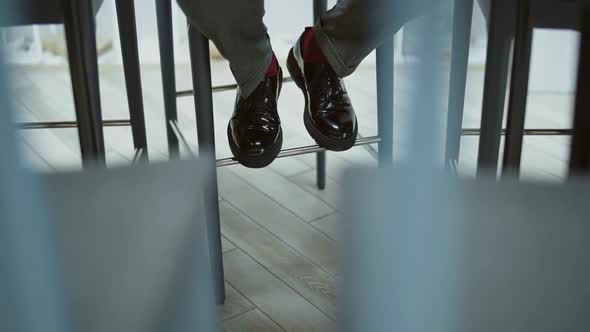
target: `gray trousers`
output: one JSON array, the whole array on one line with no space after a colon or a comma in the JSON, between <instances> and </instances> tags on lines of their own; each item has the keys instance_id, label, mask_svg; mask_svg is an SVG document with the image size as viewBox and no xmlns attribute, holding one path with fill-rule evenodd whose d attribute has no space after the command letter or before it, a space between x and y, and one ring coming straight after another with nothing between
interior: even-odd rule
<instances>
[{"instance_id":1,"label":"gray trousers","mask_svg":"<svg viewBox=\"0 0 590 332\"><path fill-rule=\"evenodd\" d=\"M214 43L221 53L229 62L233 74L244 95L249 95L263 79L272 59L272 47L263 20L264 12L264 0L178 0L179 4L195 27ZM338 0L337 4L330 10L323 14L315 25L318 42L330 65L341 78L352 73L366 56L410 20L420 15L425 6L439 0ZM485 12L488 8L487 4L482 4ZM490 0L479 0L487 3Z\"/></svg>"}]
</instances>

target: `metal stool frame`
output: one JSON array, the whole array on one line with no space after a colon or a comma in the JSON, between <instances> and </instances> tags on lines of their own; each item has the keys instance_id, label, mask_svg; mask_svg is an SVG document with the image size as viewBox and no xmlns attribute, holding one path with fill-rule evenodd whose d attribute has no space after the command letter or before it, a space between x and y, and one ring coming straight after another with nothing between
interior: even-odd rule
<instances>
[{"instance_id":1,"label":"metal stool frame","mask_svg":"<svg viewBox=\"0 0 590 332\"><path fill-rule=\"evenodd\" d=\"M134 3L134 0L116 0L116 9L120 35L122 56L128 101L130 119L124 119L102 120L98 75L98 65L95 38L95 21L91 0L69 0L64 2L65 13L64 18L72 84L76 113L76 121L30 122L19 123L18 128L23 129L47 129L78 128L81 152L84 166L97 164L105 165L105 152L103 127L110 127L131 126L133 141L135 149L134 161L148 161L148 154L138 48Z\"/></svg>"}]
</instances>

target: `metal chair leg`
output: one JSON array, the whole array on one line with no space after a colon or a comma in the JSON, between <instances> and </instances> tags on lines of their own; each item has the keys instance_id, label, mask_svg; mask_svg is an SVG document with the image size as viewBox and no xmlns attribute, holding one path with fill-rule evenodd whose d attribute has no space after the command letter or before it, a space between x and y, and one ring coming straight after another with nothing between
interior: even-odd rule
<instances>
[{"instance_id":1,"label":"metal chair leg","mask_svg":"<svg viewBox=\"0 0 590 332\"><path fill-rule=\"evenodd\" d=\"M590 172L590 96L587 91L590 91L590 5L586 5L584 13L580 49L577 89L575 104L575 110L571 151L569 170L571 175L588 175Z\"/></svg>"},{"instance_id":2,"label":"metal chair leg","mask_svg":"<svg viewBox=\"0 0 590 332\"><path fill-rule=\"evenodd\" d=\"M474 0L455 0L454 3L451 64L450 81L450 87L448 105L447 130L446 139L446 162L447 166L456 165L458 164L460 149L465 97L471 31Z\"/></svg>"},{"instance_id":3,"label":"metal chair leg","mask_svg":"<svg viewBox=\"0 0 590 332\"><path fill-rule=\"evenodd\" d=\"M513 29L513 11L508 6L513 5L508 1L497 0L492 2L487 51L481 124L481 132L479 146L477 176L490 171L497 172L498 158L501 135L509 62L511 37Z\"/></svg>"},{"instance_id":4,"label":"metal chair leg","mask_svg":"<svg viewBox=\"0 0 590 332\"><path fill-rule=\"evenodd\" d=\"M321 190L325 189L326 177L326 152L318 152L316 157L317 171L317 187ZM319 18L321 14L327 11L327 0L314 0L313 5L313 16L314 24Z\"/></svg>"},{"instance_id":5,"label":"metal chair leg","mask_svg":"<svg viewBox=\"0 0 590 332\"><path fill-rule=\"evenodd\" d=\"M212 269L216 286L216 298L219 303L224 303L225 297L223 263L218 196L217 175L215 160L215 142L211 74L209 51L209 41L199 32L192 25L189 30L189 42L195 103L199 150L199 155L211 155L211 165L206 192L205 203Z\"/></svg>"},{"instance_id":6,"label":"metal chair leg","mask_svg":"<svg viewBox=\"0 0 590 332\"><path fill-rule=\"evenodd\" d=\"M377 49L376 57L377 61L376 67L377 75L377 97L378 101L377 105L378 119L378 135L381 139L378 145L378 158L380 166L387 166L393 164L393 135L394 83L394 45L393 40L389 40Z\"/></svg>"},{"instance_id":7,"label":"metal chair leg","mask_svg":"<svg viewBox=\"0 0 590 332\"><path fill-rule=\"evenodd\" d=\"M177 111L176 88L173 38L172 13L171 0L156 0L156 10L158 31L159 47L164 103L169 153L170 158L174 159L179 158L179 142L170 123L177 120Z\"/></svg>"},{"instance_id":8,"label":"metal chair leg","mask_svg":"<svg viewBox=\"0 0 590 332\"><path fill-rule=\"evenodd\" d=\"M116 0L116 9L119 28L121 47L125 78L132 134L135 150L141 150L140 161L148 161L147 139L144 112L141 78L135 15L134 0Z\"/></svg>"},{"instance_id":9,"label":"metal chair leg","mask_svg":"<svg viewBox=\"0 0 590 332\"><path fill-rule=\"evenodd\" d=\"M503 176L518 176L520 168L521 160L527 99L530 65L532 37L533 29L531 19L531 15L530 0L519 0L518 3L514 49L510 89L507 118L507 127L503 163Z\"/></svg>"},{"instance_id":10,"label":"metal chair leg","mask_svg":"<svg viewBox=\"0 0 590 332\"><path fill-rule=\"evenodd\" d=\"M95 29L95 20L91 2L87 0L69 0L64 2L64 21L74 100L82 159L84 167L97 164L105 166L105 151L100 98Z\"/></svg>"}]
</instances>

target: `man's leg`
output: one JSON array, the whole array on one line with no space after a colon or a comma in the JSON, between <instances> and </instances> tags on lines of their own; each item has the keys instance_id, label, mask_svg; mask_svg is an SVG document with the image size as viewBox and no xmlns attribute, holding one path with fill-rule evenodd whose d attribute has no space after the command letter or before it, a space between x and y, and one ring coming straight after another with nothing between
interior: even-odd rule
<instances>
[{"instance_id":1,"label":"man's leg","mask_svg":"<svg viewBox=\"0 0 590 332\"><path fill-rule=\"evenodd\" d=\"M409 20L419 14L422 6L432 0L339 0L336 6L322 15L314 27L306 29L291 51L288 60L288 68L294 80L302 91L305 99L304 122L309 133L319 145L329 150L342 151L351 148L355 143L358 132L357 118L343 82L342 78L352 73L364 58L384 40Z\"/></svg>"},{"instance_id":2,"label":"man's leg","mask_svg":"<svg viewBox=\"0 0 590 332\"><path fill-rule=\"evenodd\" d=\"M273 58L273 53L266 27L263 22L264 11L264 0L178 0L178 3L194 26L205 36L214 43L224 58L228 60L233 74L244 95L249 95L258 85L262 81Z\"/></svg>"},{"instance_id":3,"label":"man's leg","mask_svg":"<svg viewBox=\"0 0 590 332\"><path fill-rule=\"evenodd\" d=\"M282 81L282 72L273 53L266 27L263 22L264 10L264 0L177 0L193 25L204 35L214 43L224 57L229 61L232 72L239 86L234 111L228 127L228 138L230 147L235 158L245 166L257 168L267 166L276 158L282 146L282 133L277 107L277 101Z\"/></svg>"},{"instance_id":4,"label":"man's leg","mask_svg":"<svg viewBox=\"0 0 590 332\"><path fill-rule=\"evenodd\" d=\"M377 48L385 39L389 38L405 24L414 18L418 17L429 0L341 0L330 10L322 15L314 27L316 34L317 41L327 60L339 77L344 77L350 75L367 55Z\"/></svg>"},{"instance_id":5,"label":"man's leg","mask_svg":"<svg viewBox=\"0 0 590 332\"><path fill-rule=\"evenodd\" d=\"M387 38L391 38L393 34L409 21L425 13L427 7L436 4L431 0L340 0L333 8L321 16L315 27L317 41L327 60L338 75L344 77L352 73L364 58L375 49ZM489 0L477 0L486 20L489 15Z\"/></svg>"}]
</instances>

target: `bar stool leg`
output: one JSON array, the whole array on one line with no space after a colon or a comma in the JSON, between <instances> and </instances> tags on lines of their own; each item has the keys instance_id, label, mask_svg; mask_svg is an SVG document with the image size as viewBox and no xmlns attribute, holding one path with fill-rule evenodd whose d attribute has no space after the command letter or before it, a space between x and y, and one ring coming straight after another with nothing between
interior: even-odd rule
<instances>
[{"instance_id":1,"label":"bar stool leg","mask_svg":"<svg viewBox=\"0 0 590 332\"><path fill-rule=\"evenodd\" d=\"M317 187L321 190L325 189L326 177L326 152L318 152L316 156L317 172ZM327 0L314 0L313 5L313 23L317 22L321 14L327 11Z\"/></svg>"},{"instance_id":2,"label":"bar stool leg","mask_svg":"<svg viewBox=\"0 0 590 332\"><path fill-rule=\"evenodd\" d=\"M524 130L529 78L532 37L532 29L530 0L519 0L518 3L512 70L508 108L507 119L507 129L506 133L503 163L503 176L513 177L514 176L518 177L520 168Z\"/></svg>"},{"instance_id":3,"label":"bar stool leg","mask_svg":"<svg viewBox=\"0 0 590 332\"><path fill-rule=\"evenodd\" d=\"M584 12L580 46L580 50L575 107L574 121L569 170L570 176L583 175L587 175L590 171L590 96L587 91L590 91L590 5L586 5Z\"/></svg>"},{"instance_id":4,"label":"bar stool leg","mask_svg":"<svg viewBox=\"0 0 590 332\"><path fill-rule=\"evenodd\" d=\"M472 22L474 0L455 0L454 3L451 62L450 81L450 86L448 106L446 149L446 165L453 168L458 165L462 131L462 127L468 66L469 50Z\"/></svg>"},{"instance_id":5,"label":"bar stool leg","mask_svg":"<svg viewBox=\"0 0 590 332\"><path fill-rule=\"evenodd\" d=\"M179 158L179 141L170 123L172 121L177 121L177 110L176 89L175 72L174 53L171 0L156 0L156 10L158 31L159 47L163 92L169 154L170 158L175 159Z\"/></svg>"},{"instance_id":6,"label":"bar stool leg","mask_svg":"<svg viewBox=\"0 0 590 332\"><path fill-rule=\"evenodd\" d=\"M378 146L378 152L379 166L387 166L393 164L393 129L394 89L394 45L393 40L388 40L377 49L376 57L377 61L376 67L377 75L377 97L378 101L377 105L378 119L378 134L381 140Z\"/></svg>"},{"instance_id":7,"label":"bar stool leg","mask_svg":"<svg viewBox=\"0 0 590 332\"><path fill-rule=\"evenodd\" d=\"M105 150L100 99L99 80L97 57L95 29L95 20L91 2L87 0L69 0L64 2L64 21L71 77L82 159L83 166L85 167L97 164L105 166Z\"/></svg>"},{"instance_id":8,"label":"bar stool leg","mask_svg":"<svg viewBox=\"0 0 590 332\"><path fill-rule=\"evenodd\" d=\"M207 155L211 156L210 174L206 177L209 181L206 187L205 205L212 271L214 276L216 299L219 304L224 303L225 297L223 263L218 196L217 175L215 159L215 142L211 74L209 51L209 41L199 32L192 25L189 30L189 42L195 103L199 148L199 155Z\"/></svg>"},{"instance_id":9,"label":"bar stool leg","mask_svg":"<svg viewBox=\"0 0 590 332\"><path fill-rule=\"evenodd\" d=\"M478 176L490 171L497 172L498 158L501 135L507 81L508 75L511 37L513 29L513 10L508 6L512 6L511 1L496 0L491 2L491 16L490 20L484 86L480 141L479 145L477 173Z\"/></svg>"},{"instance_id":10,"label":"bar stool leg","mask_svg":"<svg viewBox=\"0 0 590 332\"><path fill-rule=\"evenodd\" d=\"M124 71L130 117L131 127L135 150L141 150L140 161L148 161L147 139L145 121L141 79L135 16L134 0L116 0L116 7L119 30Z\"/></svg>"}]
</instances>

